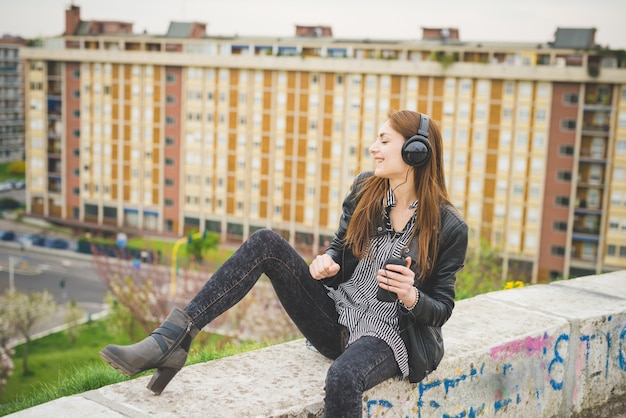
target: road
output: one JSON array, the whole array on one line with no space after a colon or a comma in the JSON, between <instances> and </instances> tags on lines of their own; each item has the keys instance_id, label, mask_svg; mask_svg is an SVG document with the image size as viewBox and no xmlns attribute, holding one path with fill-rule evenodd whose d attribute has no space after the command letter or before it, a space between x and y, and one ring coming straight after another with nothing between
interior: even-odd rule
<instances>
[{"instance_id":1,"label":"road","mask_svg":"<svg viewBox=\"0 0 626 418\"><path fill-rule=\"evenodd\" d=\"M10 287L10 260L13 260L13 282L16 289L28 292L48 290L63 308L67 302L74 300L85 312L89 316L94 316L106 310L106 304L104 300L107 290L105 284L100 280L94 267L88 257L81 257L62 250L36 249L21 251L17 246L0 242L0 294ZM64 309L59 309L56 313L38 323L34 330L34 334L44 334L64 324ZM63 279L65 286L61 286Z\"/></svg>"},{"instance_id":2,"label":"road","mask_svg":"<svg viewBox=\"0 0 626 418\"><path fill-rule=\"evenodd\" d=\"M63 256L63 251L51 251L43 254L32 251L23 252L18 249L3 248L0 258L0 293L9 287L9 257L13 258L14 268L14 284L17 289L29 292L47 290L53 294L58 303L64 303L71 300L86 306L97 306L100 310L106 291L106 287L95 271L91 261L71 258ZM61 280L65 280L65 288L61 287ZM28 257L24 267L24 256Z\"/></svg>"}]
</instances>

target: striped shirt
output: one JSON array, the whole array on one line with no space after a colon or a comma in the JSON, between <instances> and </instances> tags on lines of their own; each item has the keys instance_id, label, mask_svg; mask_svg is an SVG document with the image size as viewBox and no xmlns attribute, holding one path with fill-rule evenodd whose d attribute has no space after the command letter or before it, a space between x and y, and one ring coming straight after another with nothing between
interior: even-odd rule
<instances>
[{"instance_id":1,"label":"striped shirt","mask_svg":"<svg viewBox=\"0 0 626 418\"><path fill-rule=\"evenodd\" d=\"M409 372L408 355L405 345L399 333L398 302L384 302L377 299L376 294L379 287L376 278L378 270L384 268L384 262L391 257L402 257L403 250L410 240L415 222L415 212L401 232L394 232L389 214L391 210L396 204L396 199L392 190L388 189L384 202L386 233L372 238L366 256L359 261L351 278L334 289L329 288L329 296L334 300L339 316L339 323L345 326L349 331L348 346L364 336L372 336L384 340L392 349L394 356L403 376L407 376ZM417 200L409 207L413 209L417 208Z\"/></svg>"}]
</instances>

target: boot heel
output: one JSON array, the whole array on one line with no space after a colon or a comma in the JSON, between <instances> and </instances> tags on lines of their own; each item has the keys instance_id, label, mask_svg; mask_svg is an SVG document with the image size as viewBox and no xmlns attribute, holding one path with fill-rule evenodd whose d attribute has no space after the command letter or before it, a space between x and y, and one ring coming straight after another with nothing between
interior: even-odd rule
<instances>
[{"instance_id":1,"label":"boot heel","mask_svg":"<svg viewBox=\"0 0 626 418\"><path fill-rule=\"evenodd\" d=\"M178 373L179 369L167 368L158 368L154 374L147 386L148 390L149 389L157 395L159 395L177 373Z\"/></svg>"}]
</instances>

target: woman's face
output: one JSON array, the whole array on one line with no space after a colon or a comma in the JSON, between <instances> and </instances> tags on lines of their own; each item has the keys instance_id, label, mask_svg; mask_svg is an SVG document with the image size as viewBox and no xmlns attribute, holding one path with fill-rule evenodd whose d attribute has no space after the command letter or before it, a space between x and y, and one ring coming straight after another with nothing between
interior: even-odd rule
<instances>
[{"instance_id":1,"label":"woman's face","mask_svg":"<svg viewBox=\"0 0 626 418\"><path fill-rule=\"evenodd\" d=\"M377 139L369 148L370 154L374 157L375 163L375 176L380 177L387 178L391 180L395 179L404 180L406 177L406 172L409 167L402 158L401 151L405 138L398 132L391 128L388 120L380 127Z\"/></svg>"}]
</instances>

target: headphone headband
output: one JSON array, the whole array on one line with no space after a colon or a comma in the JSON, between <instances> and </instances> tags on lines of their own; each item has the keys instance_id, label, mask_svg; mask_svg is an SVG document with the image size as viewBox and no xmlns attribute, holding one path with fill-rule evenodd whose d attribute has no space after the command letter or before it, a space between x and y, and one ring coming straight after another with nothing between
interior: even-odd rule
<instances>
[{"instance_id":1,"label":"headphone headband","mask_svg":"<svg viewBox=\"0 0 626 418\"><path fill-rule=\"evenodd\" d=\"M420 135L428 139L429 115L421 114L421 118L420 125L418 131L418 135Z\"/></svg>"}]
</instances>

